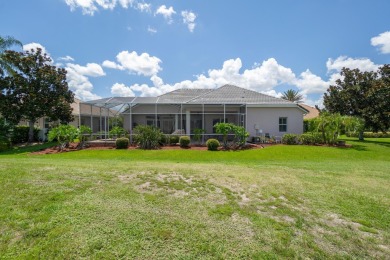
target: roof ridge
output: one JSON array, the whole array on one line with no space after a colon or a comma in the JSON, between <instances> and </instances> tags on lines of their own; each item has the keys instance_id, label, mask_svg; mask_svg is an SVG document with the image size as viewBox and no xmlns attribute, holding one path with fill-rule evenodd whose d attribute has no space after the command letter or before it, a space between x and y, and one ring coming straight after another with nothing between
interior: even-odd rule
<instances>
[{"instance_id":1,"label":"roof ridge","mask_svg":"<svg viewBox=\"0 0 390 260\"><path fill-rule=\"evenodd\" d=\"M220 88L216 88L214 89L209 89L211 90L205 93L200 94L200 95L195 97L191 99L186 101L185 103L188 103L196 99L201 97L202 96L206 95Z\"/></svg>"}]
</instances>

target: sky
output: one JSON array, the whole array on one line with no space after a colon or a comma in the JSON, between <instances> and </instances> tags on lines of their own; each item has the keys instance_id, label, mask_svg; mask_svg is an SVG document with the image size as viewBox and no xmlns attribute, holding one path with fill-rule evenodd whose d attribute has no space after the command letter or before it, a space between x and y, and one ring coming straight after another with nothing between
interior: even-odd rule
<instances>
[{"instance_id":1,"label":"sky","mask_svg":"<svg viewBox=\"0 0 390 260\"><path fill-rule=\"evenodd\" d=\"M285 90L292 89L299 91L304 97L304 103L322 106L322 96L330 85L335 84L343 67L358 68L363 71L377 70L379 66L390 63L390 0L382 0L211 0L33 0L0 0L0 36L14 36L24 44L23 49L41 48L52 58L54 66L66 68L69 88L83 101L114 96L156 96L180 88L216 88L226 84L232 84L274 96L280 97Z\"/></svg>"}]
</instances>

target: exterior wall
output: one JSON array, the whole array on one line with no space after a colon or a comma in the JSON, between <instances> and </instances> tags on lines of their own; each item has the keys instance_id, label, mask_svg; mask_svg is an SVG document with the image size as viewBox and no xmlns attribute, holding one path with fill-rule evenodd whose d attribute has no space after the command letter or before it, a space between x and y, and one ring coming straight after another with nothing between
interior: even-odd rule
<instances>
[{"instance_id":1,"label":"exterior wall","mask_svg":"<svg viewBox=\"0 0 390 260\"><path fill-rule=\"evenodd\" d=\"M257 128L262 130L262 134L268 133L272 136L278 136L280 137L287 133L302 134L303 132L303 113L300 109L296 108L282 108L272 107L268 108L260 107L259 108L253 107L247 107L247 130L250 134L250 136L255 136L259 133L256 133L255 125L257 125ZM279 117L287 117L287 132L279 132Z\"/></svg>"}]
</instances>

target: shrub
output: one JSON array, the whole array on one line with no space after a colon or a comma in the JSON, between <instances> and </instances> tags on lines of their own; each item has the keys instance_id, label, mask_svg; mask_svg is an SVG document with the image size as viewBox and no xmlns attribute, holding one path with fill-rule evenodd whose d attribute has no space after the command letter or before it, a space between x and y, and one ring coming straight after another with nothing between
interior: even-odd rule
<instances>
[{"instance_id":1,"label":"shrub","mask_svg":"<svg viewBox=\"0 0 390 260\"><path fill-rule=\"evenodd\" d=\"M91 135L92 133L92 129L90 127L83 125L81 125L78 130L78 138L80 142L79 143L78 147L79 149L83 149L85 147L85 143Z\"/></svg>"},{"instance_id":2,"label":"shrub","mask_svg":"<svg viewBox=\"0 0 390 260\"><path fill-rule=\"evenodd\" d=\"M166 145L169 141L169 137L168 136L163 134L161 137L160 141L159 142L159 143L161 146Z\"/></svg>"},{"instance_id":3,"label":"shrub","mask_svg":"<svg viewBox=\"0 0 390 260\"><path fill-rule=\"evenodd\" d=\"M171 135L169 138L169 143L172 144L177 144L179 141L179 136L177 135Z\"/></svg>"},{"instance_id":4,"label":"shrub","mask_svg":"<svg viewBox=\"0 0 390 260\"><path fill-rule=\"evenodd\" d=\"M0 152L7 150L10 148L11 148L11 144L9 140L7 138L3 137L0 136Z\"/></svg>"},{"instance_id":5,"label":"shrub","mask_svg":"<svg viewBox=\"0 0 390 260\"><path fill-rule=\"evenodd\" d=\"M299 136L298 139L300 144L309 145L313 145L317 144L322 143L322 138L320 133L314 133L310 132L312 133L306 133Z\"/></svg>"},{"instance_id":6,"label":"shrub","mask_svg":"<svg viewBox=\"0 0 390 260\"><path fill-rule=\"evenodd\" d=\"M153 126L141 125L139 125L135 127L134 132L135 134L134 138L135 140L139 145L141 149L155 149L159 148L161 139L163 135L160 129L157 128Z\"/></svg>"},{"instance_id":7,"label":"shrub","mask_svg":"<svg viewBox=\"0 0 390 260\"><path fill-rule=\"evenodd\" d=\"M57 141L59 145L59 149L61 152L64 148L69 146L69 143L74 141L79 135L79 130L75 127L71 125L58 125L60 126L51 129L48 134L48 140L51 141L57 140Z\"/></svg>"},{"instance_id":8,"label":"shrub","mask_svg":"<svg viewBox=\"0 0 390 260\"><path fill-rule=\"evenodd\" d=\"M182 148L188 148L190 143L190 137L188 136L181 136L179 140L180 146Z\"/></svg>"},{"instance_id":9,"label":"shrub","mask_svg":"<svg viewBox=\"0 0 390 260\"><path fill-rule=\"evenodd\" d=\"M117 138L116 141L116 149L127 149L129 145L129 139L124 137L120 138Z\"/></svg>"},{"instance_id":10,"label":"shrub","mask_svg":"<svg viewBox=\"0 0 390 260\"><path fill-rule=\"evenodd\" d=\"M206 130L197 128L195 129L194 130L194 140L198 143L202 142L201 141L202 135L206 132L204 131Z\"/></svg>"},{"instance_id":11,"label":"shrub","mask_svg":"<svg viewBox=\"0 0 390 260\"><path fill-rule=\"evenodd\" d=\"M220 146L220 144L218 140L216 139L208 139L206 143L208 150L213 151L217 151L219 146Z\"/></svg>"},{"instance_id":12,"label":"shrub","mask_svg":"<svg viewBox=\"0 0 390 260\"><path fill-rule=\"evenodd\" d=\"M238 146L242 146L245 145L246 141L246 140L249 136L249 134L244 127L235 125L232 124L232 130L235 136L234 139L236 143Z\"/></svg>"},{"instance_id":13,"label":"shrub","mask_svg":"<svg viewBox=\"0 0 390 260\"><path fill-rule=\"evenodd\" d=\"M283 144L292 145L298 144L298 135L294 134L284 134L282 138L282 142Z\"/></svg>"},{"instance_id":14,"label":"shrub","mask_svg":"<svg viewBox=\"0 0 390 260\"><path fill-rule=\"evenodd\" d=\"M363 135L364 138L390 138L390 133L376 132L378 133L370 132L364 132ZM347 132L346 135L348 137L359 137L359 133L357 132Z\"/></svg>"},{"instance_id":15,"label":"shrub","mask_svg":"<svg viewBox=\"0 0 390 260\"><path fill-rule=\"evenodd\" d=\"M127 133L127 132L124 128L119 126L116 126L112 128L109 132L109 136L110 138L115 137L124 137Z\"/></svg>"},{"instance_id":16,"label":"shrub","mask_svg":"<svg viewBox=\"0 0 390 260\"><path fill-rule=\"evenodd\" d=\"M11 142L14 143L23 143L28 141L29 133L29 126L17 126L13 128L13 129L11 137ZM34 128L34 141L38 141L39 128Z\"/></svg>"},{"instance_id":17,"label":"shrub","mask_svg":"<svg viewBox=\"0 0 390 260\"><path fill-rule=\"evenodd\" d=\"M226 150L228 147L228 138L227 140L228 135L233 129L234 125L229 123L225 123L221 122L222 123L217 123L214 125L216 133L221 134L222 134L223 138L223 145Z\"/></svg>"}]
</instances>

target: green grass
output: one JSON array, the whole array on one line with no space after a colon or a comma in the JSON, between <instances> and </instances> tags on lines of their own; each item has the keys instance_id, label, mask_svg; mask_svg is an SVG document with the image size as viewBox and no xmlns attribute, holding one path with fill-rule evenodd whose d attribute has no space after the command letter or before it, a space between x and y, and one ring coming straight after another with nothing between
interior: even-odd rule
<instances>
[{"instance_id":1,"label":"green grass","mask_svg":"<svg viewBox=\"0 0 390 260\"><path fill-rule=\"evenodd\" d=\"M274 146L264 149L233 152L215 152L191 150L165 150L153 151L131 150L92 150L46 155L32 155L28 153L43 147L31 147L0 153L0 259L41 258L45 259L60 258L72 259L76 258L201 259L229 258L260 259L301 258L387 258L390 252L390 139L370 139L360 142L345 138L352 148L317 147L313 146Z\"/></svg>"}]
</instances>

